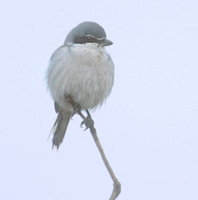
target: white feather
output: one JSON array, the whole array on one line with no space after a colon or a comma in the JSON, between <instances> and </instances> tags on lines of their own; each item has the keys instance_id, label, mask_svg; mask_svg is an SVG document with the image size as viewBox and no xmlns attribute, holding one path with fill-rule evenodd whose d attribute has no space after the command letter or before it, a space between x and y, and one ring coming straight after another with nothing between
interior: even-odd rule
<instances>
[{"instance_id":1,"label":"white feather","mask_svg":"<svg viewBox=\"0 0 198 200\"><path fill-rule=\"evenodd\" d=\"M73 109L70 104L66 102L65 97L66 95L70 95L76 103L80 105L82 109L90 109L95 108L103 104L103 103L110 93L113 85L114 79L114 65L111 58L103 47L98 46L98 44L94 43L88 43L86 44L75 44L71 46L63 46L57 49L51 57L50 62L47 73L47 77L48 87L54 100L63 110L73 113Z\"/></svg>"}]
</instances>

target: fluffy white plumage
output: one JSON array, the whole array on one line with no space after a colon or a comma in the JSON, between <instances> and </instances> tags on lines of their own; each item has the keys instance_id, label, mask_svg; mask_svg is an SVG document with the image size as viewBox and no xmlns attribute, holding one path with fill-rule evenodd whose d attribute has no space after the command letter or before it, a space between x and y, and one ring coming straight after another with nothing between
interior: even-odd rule
<instances>
[{"instance_id":1,"label":"fluffy white plumage","mask_svg":"<svg viewBox=\"0 0 198 200\"><path fill-rule=\"evenodd\" d=\"M48 87L54 100L59 106L64 111L73 113L73 109L70 104L65 101L65 96L70 95L76 103L80 105L82 110L91 109L101 105L105 100L108 96L111 91L113 85L114 79L114 66L112 60L104 48L95 43L89 43L85 44L75 44L71 46L63 46L57 49L51 57L49 66L47 74Z\"/></svg>"}]
</instances>

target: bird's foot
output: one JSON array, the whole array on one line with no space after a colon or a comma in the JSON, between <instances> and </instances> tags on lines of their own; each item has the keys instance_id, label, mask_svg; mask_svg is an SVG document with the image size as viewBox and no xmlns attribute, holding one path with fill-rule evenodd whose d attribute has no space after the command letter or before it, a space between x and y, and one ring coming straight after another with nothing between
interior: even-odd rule
<instances>
[{"instance_id":1,"label":"bird's foot","mask_svg":"<svg viewBox=\"0 0 198 200\"><path fill-rule=\"evenodd\" d=\"M91 129L93 128L94 124L94 122L88 110L86 110L87 114L87 116L81 123L81 128L84 124L86 127L84 130L84 131L88 129L88 128Z\"/></svg>"}]
</instances>

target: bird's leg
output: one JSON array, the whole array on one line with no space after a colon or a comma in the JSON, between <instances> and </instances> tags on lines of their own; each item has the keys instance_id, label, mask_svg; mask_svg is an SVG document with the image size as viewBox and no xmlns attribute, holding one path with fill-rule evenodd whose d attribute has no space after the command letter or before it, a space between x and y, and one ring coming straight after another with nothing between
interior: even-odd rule
<instances>
[{"instance_id":1,"label":"bird's leg","mask_svg":"<svg viewBox=\"0 0 198 200\"><path fill-rule=\"evenodd\" d=\"M84 124L86 127L84 131L88 129L88 128L91 129L94 127L94 122L88 110L86 110L87 114L87 117L85 118L84 119L81 123L81 128Z\"/></svg>"},{"instance_id":2,"label":"bird's leg","mask_svg":"<svg viewBox=\"0 0 198 200\"><path fill-rule=\"evenodd\" d=\"M70 96L67 96L65 97L67 102L71 104L74 110L74 114L73 115L77 113L83 118L83 121L81 123L81 128L84 124L86 126L85 130L87 130L89 128L90 130L94 130L95 129L94 126L94 122L88 110L86 110L87 114L87 117L86 117L82 114L80 105L75 102L74 101Z\"/></svg>"},{"instance_id":3,"label":"bird's leg","mask_svg":"<svg viewBox=\"0 0 198 200\"><path fill-rule=\"evenodd\" d=\"M70 103L72 106L74 110L74 112L72 116L73 116L77 113L81 112L81 106L75 102L74 101L70 96L66 96L66 101Z\"/></svg>"},{"instance_id":4,"label":"bird's leg","mask_svg":"<svg viewBox=\"0 0 198 200\"><path fill-rule=\"evenodd\" d=\"M76 103L73 107L74 111L73 116L77 113L77 115L80 111L81 113L81 106L80 105Z\"/></svg>"}]
</instances>

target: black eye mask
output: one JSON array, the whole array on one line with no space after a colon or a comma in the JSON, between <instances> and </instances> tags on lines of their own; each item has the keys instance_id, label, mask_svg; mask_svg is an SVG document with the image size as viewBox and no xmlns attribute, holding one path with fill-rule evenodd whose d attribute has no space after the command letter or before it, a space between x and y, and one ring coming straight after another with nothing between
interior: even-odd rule
<instances>
[{"instance_id":1,"label":"black eye mask","mask_svg":"<svg viewBox=\"0 0 198 200\"><path fill-rule=\"evenodd\" d=\"M85 36L81 37L75 37L73 43L78 44L93 43L100 43L97 39L90 36Z\"/></svg>"}]
</instances>

